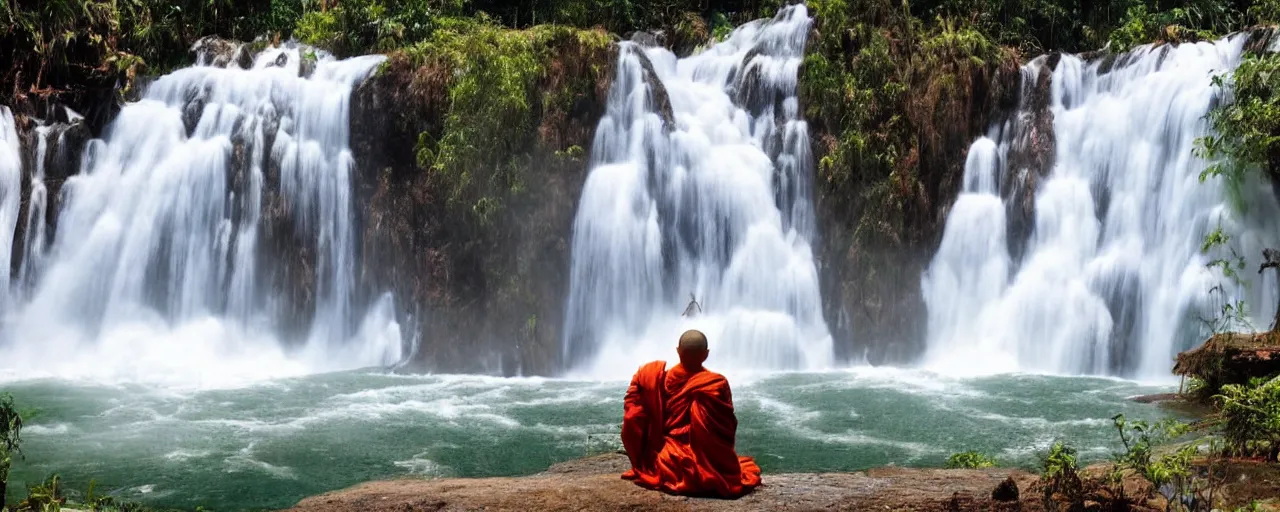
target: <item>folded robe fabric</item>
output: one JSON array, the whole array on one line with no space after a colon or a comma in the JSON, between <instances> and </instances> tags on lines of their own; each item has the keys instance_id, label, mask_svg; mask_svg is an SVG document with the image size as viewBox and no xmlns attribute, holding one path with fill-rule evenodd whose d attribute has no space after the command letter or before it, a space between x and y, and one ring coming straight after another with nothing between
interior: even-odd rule
<instances>
[{"instance_id":1,"label":"folded robe fabric","mask_svg":"<svg viewBox=\"0 0 1280 512\"><path fill-rule=\"evenodd\" d=\"M729 384L722 375L705 370L689 372L679 365L666 372L663 360L643 365L634 376L625 397L622 442L633 467L621 476L643 487L684 495L735 498L748 493L761 483L760 470L752 458L737 456L734 445L737 424Z\"/></svg>"}]
</instances>

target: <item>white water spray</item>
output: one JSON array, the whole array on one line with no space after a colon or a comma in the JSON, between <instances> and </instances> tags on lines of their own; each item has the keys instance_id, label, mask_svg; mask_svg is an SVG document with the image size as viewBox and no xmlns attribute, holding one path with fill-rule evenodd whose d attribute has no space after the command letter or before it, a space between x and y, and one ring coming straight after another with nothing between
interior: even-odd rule
<instances>
[{"instance_id":1,"label":"white water spray","mask_svg":"<svg viewBox=\"0 0 1280 512\"><path fill-rule=\"evenodd\" d=\"M33 190L22 277L34 285L29 300L7 311L10 325L0 346L0 372L28 378L35 371L61 376L108 376L212 382L395 363L401 358L401 345L387 299L376 302L368 316L352 311L354 245L351 173L354 165L348 143L348 102L352 87L384 59L380 55L341 60L292 48L276 48L259 55L251 69L202 65L177 71L150 84L142 100L124 107L103 139L89 142L79 173L65 180L56 231L45 252L43 209L47 207L42 162L30 176ZM277 233L314 247L314 307L306 333L291 333L281 324L283 292L267 286L272 273L307 261L263 254L258 235L268 208L291 219L295 233ZM0 227L12 234L17 188L4 198ZM266 174L275 171L279 184L279 204L264 205ZM41 132L38 152L43 153L46 133ZM0 174L11 169L0 157Z\"/></svg>"},{"instance_id":2,"label":"white water spray","mask_svg":"<svg viewBox=\"0 0 1280 512\"><path fill-rule=\"evenodd\" d=\"M0 270L0 314L9 311L12 306L8 293L10 282L10 268L13 240L12 234L17 224L20 202L22 171L22 163L20 153L20 143L14 118L10 109L0 105Z\"/></svg>"},{"instance_id":3,"label":"white water spray","mask_svg":"<svg viewBox=\"0 0 1280 512\"><path fill-rule=\"evenodd\" d=\"M1207 113L1222 93L1210 83L1214 75L1231 71L1240 62L1245 36L1239 35L1216 42L1138 48L1106 70L1102 61L1088 63L1066 54L1052 71L1050 96L1055 164L1035 189L1033 229L1021 258L1011 262L1005 206L1015 187L1025 187L1034 170L1009 168L1009 153L1031 126L1019 115L971 145L962 192L950 212L940 248L921 283L929 314L927 366L948 372L985 373L1012 371L1107 374L1153 378L1169 375L1174 355L1203 339L1202 317L1212 317L1219 302L1208 291L1223 278L1205 267L1213 256L1200 253L1205 235L1220 226L1233 237L1234 248L1249 261L1243 274L1249 278L1264 246L1277 245L1277 205L1268 185L1258 180L1244 187L1250 209L1245 216L1229 209L1226 188L1216 179L1201 183L1198 177L1207 164L1192 153L1196 139L1208 131ZM1227 297L1247 297L1262 320L1253 322L1265 330L1275 303L1273 278L1244 290L1227 283ZM1024 93L1032 86L1046 60L1043 56L1023 68Z\"/></svg>"},{"instance_id":4,"label":"white water spray","mask_svg":"<svg viewBox=\"0 0 1280 512\"><path fill-rule=\"evenodd\" d=\"M813 239L812 166L806 123L802 120L796 95L797 75L811 21L803 4L785 8L773 19L745 24L728 38L697 55L679 60L668 50L623 43L606 114L600 121L591 154L591 170L583 191L574 227L571 279L564 346L564 362L579 371L613 378L648 360L673 358L676 341L683 329L698 328L708 335L712 350L708 365L722 369L820 369L832 364L832 339L823 319L817 272L810 245ZM681 316L692 294L703 311L692 318ZM664 119L664 100L669 100L671 119Z\"/></svg>"}]
</instances>

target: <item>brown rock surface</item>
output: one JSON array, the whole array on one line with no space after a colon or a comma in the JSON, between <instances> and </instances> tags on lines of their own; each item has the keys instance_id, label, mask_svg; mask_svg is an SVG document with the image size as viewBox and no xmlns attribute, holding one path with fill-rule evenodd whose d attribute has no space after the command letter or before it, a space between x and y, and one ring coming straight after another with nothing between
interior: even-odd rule
<instances>
[{"instance_id":1,"label":"brown rock surface","mask_svg":"<svg viewBox=\"0 0 1280 512\"><path fill-rule=\"evenodd\" d=\"M1250 378L1268 376L1280 372L1280 332L1270 331L1261 333L1223 333L1212 336L1202 346L1178 354L1173 370L1175 374L1203 379L1208 389L1216 392L1222 385L1247 383Z\"/></svg>"},{"instance_id":2,"label":"brown rock surface","mask_svg":"<svg viewBox=\"0 0 1280 512\"><path fill-rule=\"evenodd\" d=\"M627 466L627 459L618 453L561 463L540 474L523 477L468 479L403 479L372 482L302 500L293 510L303 512L504 510L536 511L567 510L905 510L917 511L952 510L1013 510L1017 503L992 503L992 491L1009 478L1026 489L1037 477L1023 471L997 468L974 470L917 469L888 467L853 473L791 474L765 474L763 487L737 501L679 497L643 489L618 477ZM1021 510L1039 510L1039 504L1023 500Z\"/></svg>"}]
</instances>

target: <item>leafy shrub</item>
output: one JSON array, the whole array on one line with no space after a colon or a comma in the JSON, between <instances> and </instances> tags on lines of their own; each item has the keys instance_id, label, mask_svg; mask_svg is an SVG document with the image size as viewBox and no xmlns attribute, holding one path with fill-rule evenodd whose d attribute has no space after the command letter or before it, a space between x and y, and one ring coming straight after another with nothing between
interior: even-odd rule
<instances>
[{"instance_id":1,"label":"leafy shrub","mask_svg":"<svg viewBox=\"0 0 1280 512\"><path fill-rule=\"evenodd\" d=\"M1129 8L1123 21L1111 34L1109 39L1111 51L1116 52L1126 51L1138 45L1160 41L1169 42L1179 42L1183 40L1199 40L1212 39L1220 32L1225 32L1236 27L1239 13L1227 11L1220 5L1198 6L1193 4L1181 7L1175 7L1166 11L1151 11L1146 4L1140 3Z\"/></svg>"},{"instance_id":2,"label":"leafy shrub","mask_svg":"<svg viewBox=\"0 0 1280 512\"><path fill-rule=\"evenodd\" d=\"M1217 417L1228 453L1237 456L1249 456L1264 455L1269 461L1276 461L1280 451L1280 376L1269 380L1255 379L1248 385L1230 384L1222 386L1220 394L1216 396L1219 409Z\"/></svg>"},{"instance_id":3,"label":"leafy shrub","mask_svg":"<svg viewBox=\"0 0 1280 512\"><path fill-rule=\"evenodd\" d=\"M1260 0L1255 2L1247 8L1247 13L1252 23L1259 24L1274 24L1280 21L1280 0Z\"/></svg>"},{"instance_id":4,"label":"leafy shrub","mask_svg":"<svg viewBox=\"0 0 1280 512\"><path fill-rule=\"evenodd\" d=\"M6 489L9 472L13 461L13 456L19 454L20 437L22 426L22 419L15 407L12 396L7 394L0 394L0 507L4 506L6 495Z\"/></svg>"},{"instance_id":5,"label":"leafy shrub","mask_svg":"<svg viewBox=\"0 0 1280 512\"><path fill-rule=\"evenodd\" d=\"M1072 504L1082 503L1084 499L1084 492L1083 483L1078 472L1077 450L1062 441L1056 441L1042 458L1042 466L1041 483L1043 487L1043 504L1046 510L1056 510L1058 502L1063 501Z\"/></svg>"},{"instance_id":6,"label":"leafy shrub","mask_svg":"<svg viewBox=\"0 0 1280 512\"><path fill-rule=\"evenodd\" d=\"M1191 469L1191 461L1197 450L1197 445L1191 444L1173 452L1155 456L1155 449L1158 445L1169 442L1188 432L1189 425L1170 419L1153 424L1143 421L1128 422L1122 413L1113 418L1113 423L1126 451L1113 455L1116 471L1113 475L1112 483L1123 494L1121 471L1132 470L1148 481L1151 486L1150 491L1166 492L1166 499L1180 501L1185 497L1193 497L1198 489L1194 486Z\"/></svg>"},{"instance_id":7,"label":"leafy shrub","mask_svg":"<svg viewBox=\"0 0 1280 512\"><path fill-rule=\"evenodd\" d=\"M298 19L293 35L301 42L328 49L342 56L373 52L384 52L427 39L436 27L436 20L447 12L445 8L427 0L361 0L350 2L344 2L324 10L314 10L307 12Z\"/></svg>"},{"instance_id":8,"label":"leafy shrub","mask_svg":"<svg viewBox=\"0 0 1280 512\"><path fill-rule=\"evenodd\" d=\"M1238 210L1244 208L1241 191L1247 177L1254 173L1262 172L1271 177L1280 176L1280 93L1280 54L1247 54L1232 74L1216 75L1212 83L1234 98L1208 113L1214 133L1197 140L1196 155L1212 161L1200 175L1201 182L1213 177L1222 177Z\"/></svg>"},{"instance_id":9,"label":"leafy shrub","mask_svg":"<svg viewBox=\"0 0 1280 512\"><path fill-rule=\"evenodd\" d=\"M950 469L963 468L974 469L992 467L996 466L996 461L984 454L974 451L967 451L953 454L949 457L946 463L946 467Z\"/></svg>"},{"instance_id":10,"label":"leafy shrub","mask_svg":"<svg viewBox=\"0 0 1280 512\"><path fill-rule=\"evenodd\" d=\"M428 68L448 71L448 105L441 132L437 134L422 132L415 150L418 165L432 173L433 177L446 185L447 199L451 207L471 212L469 220L482 227L490 225L504 209L506 197L519 194L525 189L521 169L527 166L528 148L535 133L535 113L547 109L549 103L566 101L558 91L537 91L537 85L552 59L557 58L557 48L575 47L587 54L607 51L609 40L603 32L579 30L561 26L540 26L525 30L506 29L485 18L444 20L431 39L410 49L412 57Z\"/></svg>"},{"instance_id":11,"label":"leafy shrub","mask_svg":"<svg viewBox=\"0 0 1280 512\"><path fill-rule=\"evenodd\" d=\"M56 512L66 503L66 499L63 495L60 475L55 473L42 482L29 487L27 496L17 507L17 512Z\"/></svg>"}]
</instances>

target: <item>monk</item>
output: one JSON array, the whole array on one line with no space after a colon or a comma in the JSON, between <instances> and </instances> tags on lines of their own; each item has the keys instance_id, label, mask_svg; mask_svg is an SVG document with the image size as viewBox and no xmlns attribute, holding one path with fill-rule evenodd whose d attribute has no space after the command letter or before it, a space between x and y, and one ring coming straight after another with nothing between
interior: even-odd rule
<instances>
[{"instance_id":1,"label":"monk","mask_svg":"<svg viewBox=\"0 0 1280 512\"><path fill-rule=\"evenodd\" d=\"M722 375L707 370L702 366L709 353L706 336L697 330L689 330L681 336L677 350L681 363L667 371L665 361L656 361L643 365L634 376L625 397L622 443L633 467L621 476L643 487L681 495L735 498L745 495L761 484L760 469L751 457L738 457L734 448L737 421L734 412L729 384Z\"/></svg>"}]
</instances>

